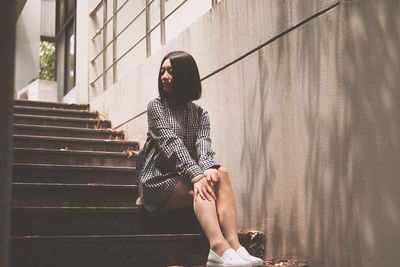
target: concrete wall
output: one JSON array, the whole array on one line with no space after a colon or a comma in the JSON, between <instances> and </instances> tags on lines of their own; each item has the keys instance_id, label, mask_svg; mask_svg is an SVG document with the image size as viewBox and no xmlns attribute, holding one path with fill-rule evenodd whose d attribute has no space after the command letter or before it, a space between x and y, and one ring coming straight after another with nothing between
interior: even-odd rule
<instances>
[{"instance_id":1,"label":"concrete wall","mask_svg":"<svg viewBox=\"0 0 400 267\"><path fill-rule=\"evenodd\" d=\"M354 198L358 223L359 246L362 266L398 266L398 251L400 251L400 153L400 43L400 2L395 0L374 1L370 0L349 2L344 7L346 23L345 53L346 57L342 79L346 87L346 97L350 99L352 111L352 149L354 189Z\"/></svg>"},{"instance_id":2,"label":"concrete wall","mask_svg":"<svg viewBox=\"0 0 400 267\"><path fill-rule=\"evenodd\" d=\"M266 233L266 258L296 258L308 261L314 266L395 266L397 262L396 253L400 247L399 223L400 219L399 170L400 123L399 70L400 21L399 4L395 0L321 1L244 0L240 1L223 1L189 28L101 95L92 100L90 104L110 119L117 128L125 130L129 139L144 142L147 128L145 109L148 101L157 95L157 75L161 57L171 50L181 49L190 52L197 61L203 81L203 98L198 102L210 112L213 144L219 162L230 170L238 208L239 226L256 228Z\"/></svg>"},{"instance_id":3,"label":"concrete wall","mask_svg":"<svg viewBox=\"0 0 400 267\"><path fill-rule=\"evenodd\" d=\"M57 82L53 81L41 80L37 79L24 88L18 91L16 95L16 99L23 99L35 101L42 101L57 102L58 98L57 89Z\"/></svg>"},{"instance_id":4,"label":"concrete wall","mask_svg":"<svg viewBox=\"0 0 400 267\"><path fill-rule=\"evenodd\" d=\"M296 258L308 261L314 266L356 266L358 256L352 253L357 247L353 238L356 227L352 217L353 205L350 147L351 125L349 115L349 100L344 97L345 89L340 81L343 50L342 44L343 36L340 6L335 6L327 12L311 18L306 24L296 27L250 55L207 79L204 83L207 90L201 103L208 108L212 117L214 146L222 163L231 170L237 195L238 207L240 211L240 226L253 227L265 231L267 238L266 249L267 257ZM329 3L326 7L336 3Z\"/></svg>"},{"instance_id":5,"label":"concrete wall","mask_svg":"<svg viewBox=\"0 0 400 267\"><path fill-rule=\"evenodd\" d=\"M25 5L23 10L17 21L16 36L16 47L15 80L15 87L16 91L28 85L33 79L37 79L39 76L39 50L40 42L41 0L28 0Z\"/></svg>"}]
</instances>

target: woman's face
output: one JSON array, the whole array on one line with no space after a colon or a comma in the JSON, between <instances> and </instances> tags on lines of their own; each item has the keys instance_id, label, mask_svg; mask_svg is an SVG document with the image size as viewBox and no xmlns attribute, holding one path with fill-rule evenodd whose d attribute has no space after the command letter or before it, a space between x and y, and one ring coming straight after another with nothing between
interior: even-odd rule
<instances>
[{"instance_id":1,"label":"woman's face","mask_svg":"<svg viewBox=\"0 0 400 267\"><path fill-rule=\"evenodd\" d=\"M162 85L163 90L167 92L171 92L172 91L173 73L170 61L169 59L166 59L163 63L161 67L160 72L161 76L160 77Z\"/></svg>"}]
</instances>

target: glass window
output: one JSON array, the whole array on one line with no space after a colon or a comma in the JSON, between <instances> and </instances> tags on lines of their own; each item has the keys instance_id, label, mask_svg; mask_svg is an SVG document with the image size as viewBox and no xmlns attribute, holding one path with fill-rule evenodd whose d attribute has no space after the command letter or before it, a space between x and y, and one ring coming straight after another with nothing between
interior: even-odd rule
<instances>
[{"instance_id":1,"label":"glass window","mask_svg":"<svg viewBox=\"0 0 400 267\"><path fill-rule=\"evenodd\" d=\"M66 56L65 75L66 85L65 89L65 93L66 93L72 89L75 85L75 34L75 30L74 23L72 23L68 28L67 26L66 35Z\"/></svg>"},{"instance_id":2,"label":"glass window","mask_svg":"<svg viewBox=\"0 0 400 267\"><path fill-rule=\"evenodd\" d=\"M76 0L56 0L57 19L56 17L57 24L56 47L57 64L56 77L59 88L59 92L63 92L66 94L75 86L76 66L76 31L75 27L76 13Z\"/></svg>"},{"instance_id":3,"label":"glass window","mask_svg":"<svg viewBox=\"0 0 400 267\"><path fill-rule=\"evenodd\" d=\"M56 6L57 14L57 33L61 31L63 24L64 26L65 16L65 0L58 0Z\"/></svg>"},{"instance_id":4,"label":"glass window","mask_svg":"<svg viewBox=\"0 0 400 267\"><path fill-rule=\"evenodd\" d=\"M42 80L47 80L54 81L55 79L55 42L41 41L40 44L40 59L39 78Z\"/></svg>"},{"instance_id":5,"label":"glass window","mask_svg":"<svg viewBox=\"0 0 400 267\"><path fill-rule=\"evenodd\" d=\"M77 0L64 0L67 1L67 6L68 4L67 11L67 16L69 17L75 12L76 6L75 8L76 3L74 2Z\"/></svg>"},{"instance_id":6,"label":"glass window","mask_svg":"<svg viewBox=\"0 0 400 267\"><path fill-rule=\"evenodd\" d=\"M56 49L56 54L57 58L56 63L56 78L58 86L58 91L60 95L64 93L64 69L65 57L64 59L65 53L64 55L65 47L65 40L64 35L62 35L57 38Z\"/></svg>"}]
</instances>

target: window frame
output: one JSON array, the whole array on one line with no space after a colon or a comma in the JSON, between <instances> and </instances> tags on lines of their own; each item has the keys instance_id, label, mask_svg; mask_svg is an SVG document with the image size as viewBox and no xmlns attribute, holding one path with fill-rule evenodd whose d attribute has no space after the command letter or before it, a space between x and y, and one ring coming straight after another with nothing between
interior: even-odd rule
<instances>
[{"instance_id":1,"label":"window frame","mask_svg":"<svg viewBox=\"0 0 400 267\"><path fill-rule=\"evenodd\" d=\"M62 84L63 88L63 92L64 96L76 86L76 31L77 27L76 22L76 14L77 0L56 0L56 35L55 39L56 47L56 80L58 80L57 73L57 67L59 44L60 39L64 38L64 50L62 54L64 58L63 66L64 70L62 73L64 75ZM74 44L74 62L72 68L68 69L68 66L69 40L67 40L67 36L68 30L73 26ZM70 69L73 69L74 75L72 85L69 81L68 73ZM63 9L63 14L64 21L60 21L60 13L61 1L64 4ZM73 11L68 10L70 5L73 1Z\"/></svg>"}]
</instances>

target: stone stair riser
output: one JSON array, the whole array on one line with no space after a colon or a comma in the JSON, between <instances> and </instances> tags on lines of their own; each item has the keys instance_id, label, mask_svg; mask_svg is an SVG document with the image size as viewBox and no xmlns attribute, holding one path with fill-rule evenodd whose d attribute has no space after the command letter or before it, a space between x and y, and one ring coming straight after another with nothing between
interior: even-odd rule
<instances>
[{"instance_id":1,"label":"stone stair riser","mask_svg":"<svg viewBox=\"0 0 400 267\"><path fill-rule=\"evenodd\" d=\"M79 170L63 168L37 168L31 167L13 166L13 182L20 182L43 183L56 183L79 184L95 183L102 184L124 184L131 185L136 184L136 179L137 175L135 170L119 171L107 171L100 169L79 169Z\"/></svg>"},{"instance_id":2,"label":"stone stair riser","mask_svg":"<svg viewBox=\"0 0 400 267\"><path fill-rule=\"evenodd\" d=\"M81 104L70 104L66 103L48 102L35 101L19 100L14 100L14 106L36 107L51 108L65 109L78 110L89 110L89 105Z\"/></svg>"},{"instance_id":3,"label":"stone stair riser","mask_svg":"<svg viewBox=\"0 0 400 267\"><path fill-rule=\"evenodd\" d=\"M64 128L56 129L58 128L34 127L28 127L18 126L14 128L14 134L23 135L49 136L68 137L86 138L103 139L115 140L113 139L124 140L123 134L114 133L104 130L90 131L72 129Z\"/></svg>"},{"instance_id":4,"label":"stone stair riser","mask_svg":"<svg viewBox=\"0 0 400 267\"><path fill-rule=\"evenodd\" d=\"M81 206L100 207L135 207L135 203L138 193L137 188L94 187L59 186L55 187L47 186L29 186L13 185L13 198L12 207L77 207Z\"/></svg>"},{"instance_id":5,"label":"stone stair riser","mask_svg":"<svg viewBox=\"0 0 400 267\"><path fill-rule=\"evenodd\" d=\"M66 236L89 235L117 235L150 234L195 233L201 233L202 231L193 212L185 212L168 214L164 216L154 216L137 209L127 211L118 209L114 210L95 209L89 210L44 210L17 208L12 209L12 218L16 223L13 224L12 231L12 236ZM57 228L52 226L57 224Z\"/></svg>"},{"instance_id":6,"label":"stone stair riser","mask_svg":"<svg viewBox=\"0 0 400 267\"><path fill-rule=\"evenodd\" d=\"M21 148L43 148L45 147L51 149L63 149L67 148L70 150L103 151L116 152L122 152L128 150L138 150L138 144L133 142L123 142L125 143L110 141L106 141L100 140L95 142L91 142L90 140L75 141L71 141L66 138L57 140L35 139L25 138L14 138L13 146Z\"/></svg>"},{"instance_id":7,"label":"stone stair riser","mask_svg":"<svg viewBox=\"0 0 400 267\"><path fill-rule=\"evenodd\" d=\"M19 163L49 164L70 165L98 166L106 166L129 167L134 167L136 163L135 157L128 158L128 155L120 154L122 155L98 155L93 152L93 154L79 154L73 153L69 151L61 151L57 153L53 152L39 151L21 150L15 151L14 149L14 162Z\"/></svg>"},{"instance_id":8,"label":"stone stair riser","mask_svg":"<svg viewBox=\"0 0 400 267\"><path fill-rule=\"evenodd\" d=\"M109 267L113 266L124 267L155 267L178 266L205 266L209 245L205 237L186 240L167 240L163 241L151 240L147 241L141 240L137 241L93 242L70 242L60 243L56 241L45 243L11 241L11 267L55 267L86 267L90 266L103 267Z\"/></svg>"},{"instance_id":9,"label":"stone stair riser","mask_svg":"<svg viewBox=\"0 0 400 267\"><path fill-rule=\"evenodd\" d=\"M91 129L99 129L110 128L111 126L110 122L103 120L74 120L62 119L61 117L47 118L43 117L39 118L35 117L26 117L14 116L14 123L20 124L35 125L59 126L68 127L73 127Z\"/></svg>"},{"instance_id":10,"label":"stone stair riser","mask_svg":"<svg viewBox=\"0 0 400 267\"><path fill-rule=\"evenodd\" d=\"M97 113L86 111L64 110L40 108L41 109L26 107L14 107L14 113L17 114L35 115L46 116L51 116L67 117L76 118L98 118L99 115Z\"/></svg>"}]
</instances>

